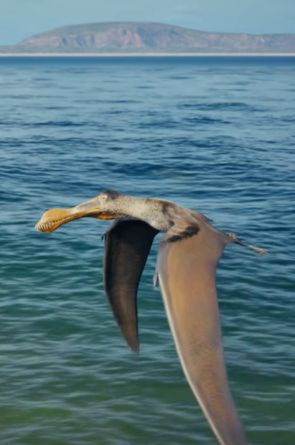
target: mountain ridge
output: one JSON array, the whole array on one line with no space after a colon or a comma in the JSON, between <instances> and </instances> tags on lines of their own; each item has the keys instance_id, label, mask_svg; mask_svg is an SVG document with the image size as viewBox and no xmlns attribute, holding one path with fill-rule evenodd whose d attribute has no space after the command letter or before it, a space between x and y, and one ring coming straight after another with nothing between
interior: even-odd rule
<instances>
[{"instance_id":1,"label":"mountain ridge","mask_svg":"<svg viewBox=\"0 0 295 445\"><path fill-rule=\"evenodd\" d=\"M278 52L295 52L295 34L258 34L236 33L223 33L203 31L172 25L153 22L98 22L96 23L68 25L30 36L16 45L8 47L2 47L2 51L41 53L63 52L68 53L85 53L89 52L98 53L126 53L130 52L135 53L180 53L185 52L189 53L224 52L265 52L269 53Z\"/></svg>"}]
</instances>

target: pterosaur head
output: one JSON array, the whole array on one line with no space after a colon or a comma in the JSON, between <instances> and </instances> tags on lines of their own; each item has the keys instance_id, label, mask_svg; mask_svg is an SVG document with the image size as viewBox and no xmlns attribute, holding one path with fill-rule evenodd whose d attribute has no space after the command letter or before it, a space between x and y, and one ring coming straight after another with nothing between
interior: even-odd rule
<instances>
[{"instance_id":1,"label":"pterosaur head","mask_svg":"<svg viewBox=\"0 0 295 445\"><path fill-rule=\"evenodd\" d=\"M36 229L45 232L52 232L56 230L64 224L83 217L92 217L105 220L114 219L119 219L124 216L119 212L120 202L125 196L113 190L106 190L97 196L83 203L71 208L65 209L57 208L51 209L44 213L36 225Z\"/></svg>"}]
</instances>

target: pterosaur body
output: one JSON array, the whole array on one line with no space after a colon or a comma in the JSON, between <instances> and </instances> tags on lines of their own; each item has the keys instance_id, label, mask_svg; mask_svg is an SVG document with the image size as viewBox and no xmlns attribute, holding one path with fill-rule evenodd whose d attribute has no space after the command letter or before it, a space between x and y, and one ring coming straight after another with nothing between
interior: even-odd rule
<instances>
[{"instance_id":1,"label":"pterosaur body","mask_svg":"<svg viewBox=\"0 0 295 445\"><path fill-rule=\"evenodd\" d=\"M217 264L227 244L234 243L244 245L264 255L264 250L241 241L233 234L225 234L216 229L203 214L177 205L173 202L157 199L141 199L111 191L107 191L90 200L70 209L52 209L46 212L36 226L38 230L51 233L67 222L84 217L117 220L105 235L105 257L104 278L105 288L115 317L129 346L135 351L139 351L139 344L137 318L137 289L154 237L160 232L166 233L160 242L156 278L159 282L168 319L182 367L188 382L218 440L221 445L247 445L247 441L229 388L224 359L215 280Z\"/></svg>"}]
</instances>

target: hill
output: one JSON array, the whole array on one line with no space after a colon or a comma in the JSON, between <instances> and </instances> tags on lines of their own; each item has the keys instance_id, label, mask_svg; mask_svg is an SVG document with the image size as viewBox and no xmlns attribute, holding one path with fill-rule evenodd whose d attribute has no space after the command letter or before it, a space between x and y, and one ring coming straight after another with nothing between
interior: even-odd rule
<instances>
[{"instance_id":1,"label":"hill","mask_svg":"<svg viewBox=\"0 0 295 445\"><path fill-rule=\"evenodd\" d=\"M220 33L200 31L177 26L157 23L123 22L113 22L111 23L98 23L68 26L56 29L29 37L10 49L17 52L61 52L78 53L96 52L100 53L107 52L133 52L146 53L153 52L157 53L166 52L176 53L185 52L199 53L208 52L295 52L295 34L271 34L259 35L232 33Z\"/></svg>"}]
</instances>

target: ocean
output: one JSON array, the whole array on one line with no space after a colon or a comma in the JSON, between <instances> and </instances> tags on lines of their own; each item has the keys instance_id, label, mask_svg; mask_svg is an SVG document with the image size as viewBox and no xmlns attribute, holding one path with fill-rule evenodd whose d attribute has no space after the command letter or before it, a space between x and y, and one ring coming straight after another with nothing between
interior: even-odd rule
<instances>
[{"instance_id":1,"label":"ocean","mask_svg":"<svg viewBox=\"0 0 295 445\"><path fill-rule=\"evenodd\" d=\"M159 290L152 287L158 241L154 245L141 281L138 300L141 351L138 356L128 349L114 320L103 289L103 234L110 224L90 218L76 221L51 234L37 233L33 227L44 211L52 207L70 207L109 189L144 197L161 197L205 213L220 230L233 231L247 241L267 248L269 252L265 258L238 246L228 246L218 268L218 290L226 359L232 391L251 445L295 445L295 285L294 281L295 123L295 58L249 57L143 58L17 58L0 58L0 179L1 269L0 303L1 309L0 346L0 445L214 445L216 441L184 378L168 326Z\"/></svg>"}]
</instances>

